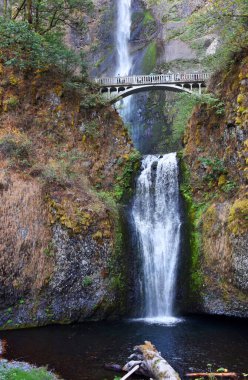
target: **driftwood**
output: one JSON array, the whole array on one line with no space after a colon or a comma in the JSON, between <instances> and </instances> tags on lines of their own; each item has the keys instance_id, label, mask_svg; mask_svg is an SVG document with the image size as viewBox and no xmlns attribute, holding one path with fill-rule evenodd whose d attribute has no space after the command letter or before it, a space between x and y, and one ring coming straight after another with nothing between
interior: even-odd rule
<instances>
[{"instance_id":1,"label":"driftwood","mask_svg":"<svg viewBox=\"0 0 248 380\"><path fill-rule=\"evenodd\" d=\"M201 377L219 377L234 378L234 379L238 378L238 377L237 373L233 372L223 372L211 373L205 372L207 373L188 373L187 372L186 377L196 378Z\"/></svg>"},{"instance_id":2,"label":"driftwood","mask_svg":"<svg viewBox=\"0 0 248 380\"><path fill-rule=\"evenodd\" d=\"M121 367L117 365L110 365L109 369L120 371L128 372L134 368L135 366L139 366L139 369L134 374L139 374L152 379L157 380L180 380L179 374L175 371L161 355L157 350L154 345L150 342L146 341L144 345L134 347L134 353L129 357L130 361L121 369Z\"/></svg>"}]
</instances>

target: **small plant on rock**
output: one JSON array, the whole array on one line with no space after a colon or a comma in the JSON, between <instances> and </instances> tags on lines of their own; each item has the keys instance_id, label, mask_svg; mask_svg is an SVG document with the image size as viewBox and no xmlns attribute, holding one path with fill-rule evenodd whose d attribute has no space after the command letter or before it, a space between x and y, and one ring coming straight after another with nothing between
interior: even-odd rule
<instances>
[{"instance_id":1,"label":"small plant on rock","mask_svg":"<svg viewBox=\"0 0 248 380\"><path fill-rule=\"evenodd\" d=\"M88 286L92 285L93 281L93 280L90 276L86 276L83 280L82 283L84 287L88 287Z\"/></svg>"}]
</instances>

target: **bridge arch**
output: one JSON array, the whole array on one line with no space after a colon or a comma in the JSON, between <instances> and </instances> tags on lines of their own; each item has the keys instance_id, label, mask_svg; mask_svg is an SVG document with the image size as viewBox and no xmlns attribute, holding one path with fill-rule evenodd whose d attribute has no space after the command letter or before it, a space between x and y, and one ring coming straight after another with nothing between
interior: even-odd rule
<instances>
[{"instance_id":1,"label":"bridge arch","mask_svg":"<svg viewBox=\"0 0 248 380\"><path fill-rule=\"evenodd\" d=\"M135 86L131 87L131 86L126 87L122 86L117 88L115 87L102 87L101 89L101 93L106 95L109 99L111 104L113 104L133 94L142 92L158 90L167 91L180 92L184 92L190 94L194 93L193 87L188 87L187 85L165 84L157 84L153 85L149 84L150 85Z\"/></svg>"}]
</instances>

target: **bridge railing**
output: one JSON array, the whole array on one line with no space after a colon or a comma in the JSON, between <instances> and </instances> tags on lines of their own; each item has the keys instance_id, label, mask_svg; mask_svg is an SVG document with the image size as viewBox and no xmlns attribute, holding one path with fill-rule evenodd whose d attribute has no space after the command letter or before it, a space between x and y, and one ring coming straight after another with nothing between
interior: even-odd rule
<instances>
[{"instance_id":1,"label":"bridge railing","mask_svg":"<svg viewBox=\"0 0 248 380\"><path fill-rule=\"evenodd\" d=\"M111 77L95 78L95 82L102 86L119 86L123 85L127 86L132 85L159 84L170 83L185 83L204 82L208 80L210 76L209 73L176 73L178 74L171 73L166 74L160 74L144 75L122 76Z\"/></svg>"}]
</instances>

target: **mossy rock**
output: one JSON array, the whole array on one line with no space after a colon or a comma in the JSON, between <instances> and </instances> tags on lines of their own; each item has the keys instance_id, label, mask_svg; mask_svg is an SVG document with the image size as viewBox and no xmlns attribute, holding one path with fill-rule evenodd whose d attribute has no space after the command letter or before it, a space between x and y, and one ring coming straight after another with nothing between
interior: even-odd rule
<instances>
[{"instance_id":1,"label":"mossy rock","mask_svg":"<svg viewBox=\"0 0 248 380\"><path fill-rule=\"evenodd\" d=\"M231 233L238 236L243 234L247 231L248 225L248 199L237 199L231 207L229 212L228 223L228 228Z\"/></svg>"}]
</instances>

